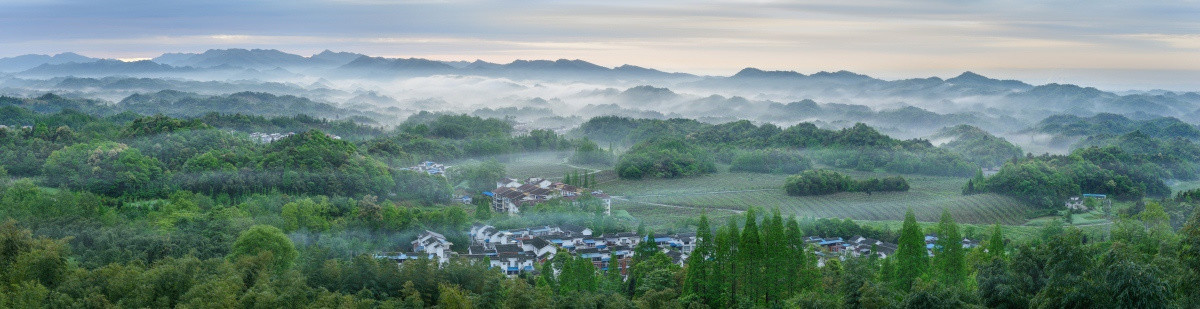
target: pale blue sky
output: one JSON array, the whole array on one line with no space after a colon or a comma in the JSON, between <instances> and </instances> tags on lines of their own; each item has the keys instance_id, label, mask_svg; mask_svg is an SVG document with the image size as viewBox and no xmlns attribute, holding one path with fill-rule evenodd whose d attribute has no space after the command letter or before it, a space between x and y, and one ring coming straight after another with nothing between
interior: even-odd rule
<instances>
[{"instance_id":1,"label":"pale blue sky","mask_svg":"<svg viewBox=\"0 0 1200 309\"><path fill-rule=\"evenodd\" d=\"M746 66L807 72L844 69L889 78L937 75L946 76L968 70L1041 82L1060 81L1090 84L1106 88L1137 88L1200 89L1200 1L1016 1L1012 0L946 1L469 1L307 0L270 1L0 0L0 56L73 51L89 56L127 59L152 57L165 52L198 52L211 48L273 48L306 55L329 49L383 56L420 57L447 60L582 59L609 66L631 64L692 73L729 75Z\"/></svg>"}]
</instances>

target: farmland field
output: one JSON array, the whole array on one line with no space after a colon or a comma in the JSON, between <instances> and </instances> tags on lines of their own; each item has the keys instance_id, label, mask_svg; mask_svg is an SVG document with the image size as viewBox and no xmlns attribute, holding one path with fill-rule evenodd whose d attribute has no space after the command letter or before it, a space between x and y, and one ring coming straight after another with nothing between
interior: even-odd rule
<instances>
[{"instance_id":1,"label":"farmland field","mask_svg":"<svg viewBox=\"0 0 1200 309\"><path fill-rule=\"evenodd\" d=\"M506 166L508 176L518 179L523 179L531 177L540 177L555 180L559 180L567 173L577 171L611 169L611 167L605 166L575 166L567 163L567 157L571 155L571 152L541 152L525 154L506 156L497 159ZM462 162L456 162L452 165Z\"/></svg>"},{"instance_id":2,"label":"farmland field","mask_svg":"<svg viewBox=\"0 0 1200 309\"><path fill-rule=\"evenodd\" d=\"M960 195L963 178L906 175L912 188L909 192L868 193L842 193L820 196L795 197L786 195L781 187L786 175L775 175L744 173L720 173L698 177L658 180L619 180L605 183L599 187L612 195L620 197L615 207L629 211L634 217L650 220L673 218L678 220L688 215L694 216L705 211L716 218L744 211L752 207L767 209L778 207L785 215L795 215L799 217L848 218L856 220L902 220L906 209L912 208L920 221L936 221L944 208L961 223L1020 225L1027 221L1026 214L1031 207L1012 198L992 194ZM878 173L846 172L857 178L885 176Z\"/></svg>"}]
</instances>

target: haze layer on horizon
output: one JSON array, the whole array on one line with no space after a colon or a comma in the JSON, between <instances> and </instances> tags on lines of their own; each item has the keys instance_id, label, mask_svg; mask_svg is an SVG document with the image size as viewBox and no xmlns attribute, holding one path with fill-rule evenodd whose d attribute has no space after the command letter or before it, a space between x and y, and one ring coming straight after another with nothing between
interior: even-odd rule
<instances>
[{"instance_id":1,"label":"haze layer on horizon","mask_svg":"<svg viewBox=\"0 0 1200 309\"><path fill-rule=\"evenodd\" d=\"M71 51L90 56L123 59L154 57L166 52L199 52L212 48L269 48L307 55L327 49L380 56L506 62L518 59L581 59L608 66L628 64L696 74L730 75L745 67L803 72L847 70L885 78L946 77L969 70L997 77L1021 79L1032 83L1067 82L1111 90L1140 89L1200 90L1200 11L1200 2L1188 0L1148 1L875 1L870 3L838 1L506 1L270 0L260 1L14 0L0 2L0 39L3 56Z\"/></svg>"}]
</instances>

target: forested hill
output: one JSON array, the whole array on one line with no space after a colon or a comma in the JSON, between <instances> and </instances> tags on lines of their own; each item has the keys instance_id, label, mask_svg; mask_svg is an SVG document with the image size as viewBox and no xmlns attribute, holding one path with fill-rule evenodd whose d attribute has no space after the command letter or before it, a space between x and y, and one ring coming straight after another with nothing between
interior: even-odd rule
<instances>
[{"instance_id":1,"label":"forested hill","mask_svg":"<svg viewBox=\"0 0 1200 309\"><path fill-rule=\"evenodd\" d=\"M284 116L305 115L323 118L338 119L353 119L357 122L373 123L384 116L374 113L337 107L327 103L316 102L306 98L287 95L280 96L266 93L242 92L221 96L207 96L169 90L166 90L151 94L134 94L117 103L116 108L125 111L130 111L142 114L161 114L177 117L194 117L213 112L225 114L240 114L270 116Z\"/></svg>"},{"instance_id":2,"label":"forested hill","mask_svg":"<svg viewBox=\"0 0 1200 309\"><path fill-rule=\"evenodd\" d=\"M376 125L382 120L395 119L373 112L342 108L328 103L318 102L306 98L286 95L282 96L257 92L242 92L225 95L206 95L170 90L165 90L148 94L133 94L114 104L98 100L63 97L52 93L30 98L0 96L0 106L15 106L42 113L52 113L64 110L72 110L103 116L119 114L125 112L148 115L161 114L174 117L199 117L210 113L247 115L273 117L282 116L309 116L319 118L338 120L348 120L359 124ZM9 124L31 124L27 122L13 123Z\"/></svg>"},{"instance_id":3,"label":"forested hill","mask_svg":"<svg viewBox=\"0 0 1200 309\"><path fill-rule=\"evenodd\" d=\"M1069 115L1056 115L1045 118L1027 131L1065 136L1084 137L1101 135L1108 136L1120 135L1135 131L1157 138L1172 138L1177 137L1195 140L1200 139L1200 130L1194 125L1173 117L1159 117L1142 120L1135 120L1118 114L1103 113L1088 117Z\"/></svg>"},{"instance_id":4,"label":"forested hill","mask_svg":"<svg viewBox=\"0 0 1200 309\"><path fill-rule=\"evenodd\" d=\"M637 119L610 116L591 118L572 133L601 142L631 145L654 138L671 137L683 139L709 149L717 154L718 159L735 157L738 151L775 148L810 151L812 157L820 163L832 166L868 171L881 170L897 173L968 176L979 170L979 166L969 161L961 155L933 145L927 140L920 139L904 140L895 139L881 133L869 126L860 123L848 128L837 130L822 129L811 123L801 123L784 129L770 123L757 125L745 120L714 125L686 119Z\"/></svg>"},{"instance_id":5,"label":"forested hill","mask_svg":"<svg viewBox=\"0 0 1200 309\"><path fill-rule=\"evenodd\" d=\"M948 140L940 146L965 157L970 161L984 167L999 167L1011 159L1023 156L1021 148L1002 138L993 135L977 127L966 125L961 125L953 127L945 128L930 138L936 140L943 139Z\"/></svg>"}]
</instances>

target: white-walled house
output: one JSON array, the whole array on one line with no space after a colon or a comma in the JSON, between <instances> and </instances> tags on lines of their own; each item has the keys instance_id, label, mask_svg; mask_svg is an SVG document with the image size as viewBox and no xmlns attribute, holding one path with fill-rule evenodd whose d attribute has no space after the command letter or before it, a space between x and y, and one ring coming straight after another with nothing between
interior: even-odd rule
<instances>
[{"instance_id":1,"label":"white-walled house","mask_svg":"<svg viewBox=\"0 0 1200 309\"><path fill-rule=\"evenodd\" d=\"M452 251L450 247L454 244L448 241L447 241L444 235L427 230L425 232L419 235L415 240L411 242L413 248L412 252L432 254L441 263L447 262Z\"/></svg>"}]
</instances>

